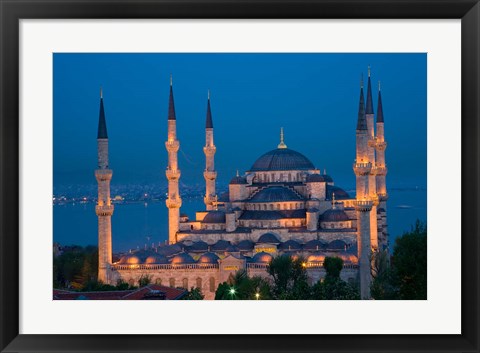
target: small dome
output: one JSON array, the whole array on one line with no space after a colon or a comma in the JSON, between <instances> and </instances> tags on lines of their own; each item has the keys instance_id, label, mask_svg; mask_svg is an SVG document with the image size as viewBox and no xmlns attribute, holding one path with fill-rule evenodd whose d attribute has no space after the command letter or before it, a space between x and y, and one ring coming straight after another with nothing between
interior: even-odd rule
<instances>
[{"instance_id":1,"label":"small dome","mask_svg":"<svg viewBox=\"0 0 480 353\"><path fill-rule=\"evenodd\" d=\"M336 200L349 199L350 197L348 193L346 191L339 187L327 184L326 191L326 197L327 199L332 200L333 198L333 193L335 193L335 198Z\"/></svg>"},{"instance_id":2,"label":"small dome","mask_svg":"<svg viewBox=\"0 0 480 353\"><path fill-rule=\"evenodd\" d=\"M253 249L254 247L254 242L250 240L246 239L241 241L237 244L237 248L242 251L249 251Z\"/></svg>"},{"instance_id":3,"label":"small dome","mask_svg":"<svg viewBox=\"0 0 480 353\"><path fill-rule=\"evenodd\" d=\"M323 176L319 174L311 174L307 176L306 182L324 182L326 181L324 177L325 176Z\"/></svg>"},{"instance_id":4,"label":"small dome","mask_svg":"<svg viewBox=\"0 0 480 353\"><path fill-rule=\"evenodd\" d=\"M129 255L122 256L119 261L118 263L121 264L140 264L141 262L140 258L137 255L133 254L127 254Z\"/></svg>"},{"instance_id":5,"label":"small dome","mask_svg":"<svg viewBox=\"0 0 480 353\"><path fill-rule=\"evenodd\" d=\"M336 239L338 240L334 240L327 245L327 249L330 250L345 250L347 246L347 244L342 240Z\"/></svg>"},{"instance_id":6,"label":"small dome","mask_svg":"<svg viewBox=\"0 0 480 353\"><path fill-rule=\"evenodd\" d=\"M211 247L211 249L214 251L226 251L232 246L230 242L225 240L220 240Z\"/></svg>"},{"instance_id":7,"label":"small dome","mask_svg":"<svg viewBox=\"0 0 480 353\"><path fill-rule=\"evenodd\" d=\"M348 215L342 210L340 209L330 209L326 211L320 216L320 222L337 222L348 221L349 219Z\"/></svg>"},{"instance_id":8,"label":"small dome","mask_svg":"<svg viewBox=\"0 0 480 353\"><path fill-rule=\"evenodd\" d=\"M246 178L241 176L236 176L231 179L229 184L231 185L240 184L248 184Z\"/></svg>"},{"instance_id":9,"label":"small dome","mask_svg":"<svg viewBox=\"0 0 480 353\"><path fill-rule=\"evenodd\" d=\"M324 174L322 176L325 182L333 182L333 178L330 175Z\"/></svg>"},{"instance_id":10,"label":"small dome","mask_svg":"<svg viewBox=\"0 0 480 353\"><path fill-rule=\"evenodd\" d=\"M280 242L276 235L272 233L266 233L262 235L261 235L257 241L257 243L273 244L277 244L280 243Z\"/></svg>"},{"instance_id":11,"label":"small dome","mask_svg":"<svg viewBox=\"0 0 480 353\"><path fill-rule=\"evenodd\" d=\"M298 242L294 240L289 240L280 244L279 248L284 251L288 251L292 250L293 251L302 249L302 245Z\"/></svg>"},{"instance_id":12,"label":"small dome","mask_svg":"<svg viewBox=\"0 0 480 353\"><path fill-rule=\"evenodd\" d=\"M325 260L326 254L321 252L316 252L307 257L307 262L322 262Z\"/></svg>"},{"instance_id":13,"label":"small dome","mask_svg":"<svg viewBox=\"0 0 480 353\"><path fill-rule=\"evenodd\" d=\"M168 257L178 253L182 251L184 247L183 243L182 243L179 242L171 245L162 246L158 247L158 254L160 254L164 255Z\"/></svg>"},{"instance_id":14,"label":"small dome","mask_svg":"<svg viewBox=\"0 0 480 353\"><path fill-rule=\"evenodd\" d=\"M252 202L273 202L294 201L300 201L304 199L291 189L286 187L278 186L272 186L261 190L254 195L249 201Z\"/></svg>"},{"instance_id":15,"label":"small dome","mask_svg":"<svg viewBox=\"0 0 480 353\"><path fill-rule=\"evenodd\" d=\"M206 242L202 241L198 241L196 242L195 242L190 246L188 250L194 252L203 252L207 251L209 246L208 245Z\"/></svg>"},{"instance_id":16,"label":"small dome","mask_svg":"<svg viewBox=\"0 0 480 353\"><path fill-rule=\"evenodd\" d=\"M308 241L303 247L304 250L314 251L317 250L325 249L326 246L327 245L319 240L310 240L312 241Z\"/></svg>"},{"instance_id":17,"label":"small dome","mask_svg":"<svg viewBox=\"0 0 480 353\"><path fill-rule=\"evenodd\" d=\"M255 255L252 260L256 263L269 263L273 258L274 257L270 254L265 252L260 252Z\"/></svg>"},{"instance_id":18,"label":"small dome","mask_svg":"<svg viewBox=\"0 0 480 353\"><path fill-rule=\"evenodd\" d=\"M155 254L157 255L152 255L148 256L145 260L145 264L167 264L168 262L168 258L167 260L166 256L159 254Z\"/></svg>"},{"instance_id":19,"label":"small dome","mask_svg":"<svg viewBox=\"0 0 480 353\"><path fill-rule=\"evenodd\" d=\"M308 208L306 212L313 213L320 211L316 208L314 207L310 207L312 208Z\"/></svg>"},{"instance_id":20,"label":"small dome","mask_svg":"<svg viewBox=\"0 0 480 353\"><path fill-rule=\"evenodd\" d=\"M219 259L219 258L216 254L209 252L207 252L200 256L197 262L201 264L217 264Z\"/></svg>"},{"instance_id":21,"label":"small dome","mask_svg":"<svg viewBox=\"0 0 480 353\"><path fill-rule=\"evenodd\" d=\"M205 223L225 223L225 213L222 211L209 211L207 215L204 218L202 222Z\"/></svg>"},{"instance_id":22,"label":"small dome","mask_svg":"<svg viewBox=\"0 0 480 353\"><path fill-rule=\"evenodd\" d=\"M271 171L294 170L310 170L315 168L311 161L306 157L302 154L293 150L286 148L280 148L268 152L263 155L257 159L249 171Z\"/></svg>"},{"instance_id":23,"label":"small dome","mask_svg":"<svg viewBox=\"0 0 480 353\"><path fill-rule=\"evenodd\" d=\"M172 264L176 265L181 264L190 264L195 263L194 259L187 253L180 253L172 258L171 263Z\"/></svg>"}]
</instances>

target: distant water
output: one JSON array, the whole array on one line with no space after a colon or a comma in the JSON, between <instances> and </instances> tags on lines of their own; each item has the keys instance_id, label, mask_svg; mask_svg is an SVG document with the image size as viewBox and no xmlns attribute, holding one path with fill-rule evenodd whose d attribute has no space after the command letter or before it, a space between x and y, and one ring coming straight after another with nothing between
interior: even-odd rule
<instances>
[{"instance_id":1,"label":"distant water","mask_svg":"<svg viewBox=\"0 0 480 353\"><path fill-rule=\"evenodd\" d=\"M125 251L129 249L143 248L147 243L149 247L153 243L157 244L168 239L168 213L165 204L162 200L161 202L116 204L112 220L113 252ZM95 205L91 203L77 203L75 204L53 205L53 240L63 245L75 244L84 246L85 245L97 245L97 217L95 213ZM405 189L403 190L390 190L387 206L388 224L392 248L395 238L411 228L417 218L426 222L427 212L427 194L425 189ZM191 219L195 219L195 211L204 210L203 198L184 200L180 213L186 213Z\"/></svg>"}]
</instances>

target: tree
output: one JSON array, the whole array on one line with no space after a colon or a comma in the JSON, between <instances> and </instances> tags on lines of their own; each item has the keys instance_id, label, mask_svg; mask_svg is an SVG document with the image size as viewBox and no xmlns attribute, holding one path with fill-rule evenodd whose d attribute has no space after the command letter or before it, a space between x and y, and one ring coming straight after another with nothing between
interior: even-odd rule
<instances>
[{"instance_id":1,"label":"tree","mask_svg":"<svg viewBox=\"0 0 480 353\"><path fill-rule=\"evenodd\" d=\"M324 261L324 267L326 271L326 275L322 282L321 280L315 284L312 289L312 299L329 300L355 300L360 299L358 288L351 284L344 281L340 278L340 274L343 267L343 260L336 257L326 257Z\"/></svg>"},{"instance_id":2,"label":"tree","mask_svg":"<svg viewBox=\"0 0 480 353\"><path fill-rule=\"evenodd\" d=\"M389 259L389 255L387 249L382 251L377 251L372 254L372 274L371 295L373 299L380 300L390 300L399 299L398 289L393 283L393 273L390 264Z\"/></svg>"},{"instance_id":3,"label":"tree","mask_svg":"<svg viewBox=\"0 0 480 353\"><path fill-rule=\"evenodd\" d=\"M283 255L275 258L271 261L267 268L267 272L272 276L273 280L272 294L275 299L288 299L293 300L310 299L310 288L304 263L306 263L302 257L294 259L288 255Z\"/></svg>"},{"instance_id":4,"label":"tree","mask_svg":"<svg viewBox=\"0 0 480 353\"><path fill-rule=\"evenodd\" d=\"M151 284L152 277L151 275L143 274L142 274L140 278L138 280L139 287L144 287L150 284Z\"/></svg>"},{"instance_id":5,"label":"tree","mask_svg":"<svg viewBox=\"0 0 480 353\"><path fill-rule=\"evenodd\" d=\"M427 300L427 228L425 224L417 220L414 227L407 233L396 239L392 260L393 278L393 284L398 287L399 293L399 299L406 299Z\"/></svg>"},{"instance_id":6,"label":"tree","mask_svg":"<svg viewBox=\"0 0 480 353\"><path fill-rule=\"evenodd\" d=\"M236 275L231 276L227 282L224 282L219 285L216 291L215 300L243 300L266 299L271 299L270 288L269 281L259 276L249 277L245 270L241 270L234 274Z\"/></svg>"},{"instance_id":7,"label":"tree","mask_svg":"<svg viewBox=\"0 0 480 353\"><path fill-rule=\"evenodd\" d=\"M181 300L202 300L204 299L204 295L202 293L200 288L196 287L197 288L192 287L190 291L187 291L187 294L182 297L181 296Z\"/></svg>"}]
</instances>

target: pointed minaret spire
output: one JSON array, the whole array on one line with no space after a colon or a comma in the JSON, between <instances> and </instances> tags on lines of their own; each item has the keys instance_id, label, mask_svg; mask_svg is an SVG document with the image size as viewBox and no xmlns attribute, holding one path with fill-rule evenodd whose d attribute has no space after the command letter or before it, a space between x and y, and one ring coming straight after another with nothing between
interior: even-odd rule
<instances>
[{"instance_id":1,"label":"pointed minaret spire","mask_svg":"<svg viewBox=\"0 0 480 353\"><path fill-rule=\"evenodd\" d=\"M100 87L100 106L99 119L98 130L97 139L108 139L107 129L105 116L103 100L103 94L102 87Z\"/></svg>"},{"instance_id":2,"label":"pointed minaret spire","mask_svg":"<svg viewBox=\"0 0 480 353\"><path fill-rule=\"evenodd\" d=\"M209 128L211 129L213 128L213 124L211 111L210 102L210 90L208 90L207 108L206 119L206 128L209 129Z\"/></svg>"},{"instance_id":3,"label":"pointed minaret spire","mask_svg":"<svg viewBox=\"0 0 480 353\"><path fill-rule=\"evenodd\" d=\"M168 120L176 120L175 108L174 103L173 88L173 84L172 75L170 75L170 86L169 105L168 116Z\"/></svg>"},{"instance_id":4,"label":"pointed minaret spire","mask_svg":"<svg viewBox=\"0 0 480 353\"><path fill-rule=\"evenodd\" d=\"M378 98L377 117L377 123L382 123L384 122L383 111L382 100L381 93L381 89L380 82L379 80L378 87L379 87L378 92Z\"/></svg>"},{"instance_id":5,"label":"pointed minaret spire","mask_svg":"<svg viewBox=\"0 0 480 353\"><path fill-rule=\"evenodd\" d=\"M365 103L363 89L363 77L362 75L361 84L360 97L358 115L357 126L357 130L367 130L367 126L365 114Z\"/></svg>"},{"instance_id":6,"label":"pointed minaret spire","mask_svg":"<svg viewBox=\"0 0 480 353\"><path fill-rule=\"evenodd\" d=\"M281 149L286 149L287 147L287 146L284 142L284 136L283 127L281 127L280 134L280 143L278 144L278 148Z\"/></svg>"},{"instance_id":7,"label":"pointed minaret spire","mask_svg":"<svg viewBox=\"0 0 480 353\"><path fill-rule=\"evenodd\" d=\"M368 75L367 92L366 109L365 114L374 114L373 106L372 93L371 89L370 66L368 66Z\"/></svg>"}]
</instances>

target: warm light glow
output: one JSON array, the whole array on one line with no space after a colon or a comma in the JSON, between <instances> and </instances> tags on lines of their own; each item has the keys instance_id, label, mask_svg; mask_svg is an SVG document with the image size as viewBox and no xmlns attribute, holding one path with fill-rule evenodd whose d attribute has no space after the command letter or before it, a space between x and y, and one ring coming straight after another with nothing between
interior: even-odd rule
<instances>
[{"instance_id":1,"label":"warm light glow","mask_svg":"<svg viewBox=\"0 0 480 353\"><path fill-rule=\"evenodd\" d=\"M230 289L230 294L234 295L235 293L235 289L233 288Z\"/></svg>"},{"instance_id":2,"label":"warm light glow","mask_svg":"<svg viewBox=\"0 0 480 353\"><path fill-rule=\"evenodd\" d=\"M306 267L306 263L304 261L302 264L303 267Z\"/></svg>"},{"instance_id":3,"label":"warm light glow","mask_svg":"<svg viewBox=\"0 0 480 353\"><path fill-rule=\"evenodd\" d=\"M256 300L259 300L260 296L260 294L258 293L255 294Z\"/></svg>"}]
</instances>

